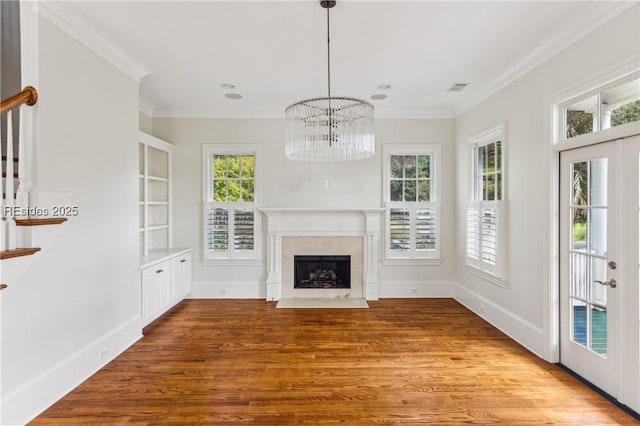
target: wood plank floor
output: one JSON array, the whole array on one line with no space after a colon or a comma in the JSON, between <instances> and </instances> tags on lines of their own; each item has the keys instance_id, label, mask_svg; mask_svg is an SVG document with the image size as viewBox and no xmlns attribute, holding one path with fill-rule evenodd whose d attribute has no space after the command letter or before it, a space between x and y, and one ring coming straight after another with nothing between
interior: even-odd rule
<instances>
[{"instance_id":1,"label":"wood plank floor","mask_svg":"<svg viewBox=\"0 0 640 426\"><path fill-rule=\"evenodd\" d=\"M503 424L512 425L571 424L638 424L633 418L555 366L542 361L452 299L402 299L371 302L372 309L275 309L274 303L257 300L187 300L155 324L141 340L33 421L33 424L138 424L210 425L225 424L268 425L307 424L385 425L406 424Z\"/></svg>"}]
</instances>

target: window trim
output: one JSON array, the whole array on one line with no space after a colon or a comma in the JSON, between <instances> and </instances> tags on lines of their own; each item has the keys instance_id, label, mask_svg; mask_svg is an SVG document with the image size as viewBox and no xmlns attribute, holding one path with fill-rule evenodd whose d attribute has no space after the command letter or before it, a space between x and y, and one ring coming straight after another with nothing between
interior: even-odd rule
<instances>
[{"instance_id":1,"label":"window trim","mask_svg":"<svg viewBox=\"0 0 640 426\"><path fill-rule=\"evenodd\" d=\"M507 281L507 261L506 256L508 252L507 241L506 203L507 187L506 153L507 149L507 137L506 124L504 122L468 137L469 147L469 172L468 201L465 209L464 218L465 229L464 252L465 265L469 272L485 280L501 287L506 287ZM468 242L469 238L468 219L469 208L492 208L496 210L497 218L497 242L496 265L490 265L480 259L475 259L468 256ZM479 200L478 181L479 176L478 163L478 148L499 141L501 142L501 181L502 187L500 200Z\"/></svg>"},{"instance_id":2,"label":"window trim","mask_svg":"<svg viewBox=\"0 0 640 426\"><path fill-rule=\"evenodd\" d=\"M441 254L441 166L441 145L437 144L384 144L383 149L383 176L382 185L383 203L385 208L383 254L382 264L396 266L419 265L440 265L442 261ZM404 206L414 209L419 206L436 209L436 247L434 251L428 252L423 255L416 256L416 251L412 250L403 256L391 251L389 245L389 208ZM431 155L431 200L427 202L406 202L390 201L389 185L390 179L390 160L392 155ZM413 228L410 233L416 233Z\"/></svg>"},{"instance_id":3,"label":"window trim","mask_svg":"<svg viewBox=\"0 0 640 426\"><path fill-rule=\"evenodd\" d=\"M553 136L552 140L554 145L559 144L563 145L563 149L571 149L567 146L576 147L588 145L601 140L607 140L615 138L620 138L637 134L640 127L639 122L632 122L623 124L618 126L601 129L603 119L602 96L603 92L627 83L640 79L640 69L626 74L604 83L583 91L578 94L573 93L570 97L558 102L554 103ZM570 138L566 138L566 107L587 99L594 96L597 96L598 103L596 112L597 130Z\"/></svg>"},{"instance_id":4,"label":"window trim","mask_svg":"<svg viewBox=\"0 0 640 426\"><path fill-rule=\"evenodd\" d=\"M262 233L260 205L262 184L261 163L261 145L257 144L202 144L202 182L201 211L202 261L203 265L230 265L247 266L262 264L261 237ZM212 160L214 155L254 155L254 202L219 202L209 198L213 191L212 185L211 172L213 165ZM207 209L217 207L228 209L230 216L234 215L236 209L241 210L250 209L254 211L254 249L246 252L236 252L229 242L229 248L226 254L212 256L208 247L207 230L208 224Z\"/></svg>"}]
</instances>

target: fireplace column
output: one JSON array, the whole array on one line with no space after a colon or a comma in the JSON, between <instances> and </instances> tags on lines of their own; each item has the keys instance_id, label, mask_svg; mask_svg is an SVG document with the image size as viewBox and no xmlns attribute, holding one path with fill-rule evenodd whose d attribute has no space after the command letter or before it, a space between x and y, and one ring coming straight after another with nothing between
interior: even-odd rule
<instances>
[{"instance_id":1,"label":"fireplace column","mask_svg":"<svg viewBox=\"0 0 640 426\"><path fill-rule=\"evenodd\" d=\"M268 237L268 247L267 251L268 255L268 270L266 282L266 300L273 301L281 300L281 235L279 234L269 232Z\"/></svg>"},{"instance_id":2,"label":"fireplace column","mask_svg":"<svg viewBox=\"0 0 640 426\"><path fill-rule=\"evenodd\" d=\"M364 265L365 274L364 281L364 295L367 300L379 300L379 270L380 248L381 244L380 237L380 211L362 210L365 217Z\"/></svg>"}]
</instances>

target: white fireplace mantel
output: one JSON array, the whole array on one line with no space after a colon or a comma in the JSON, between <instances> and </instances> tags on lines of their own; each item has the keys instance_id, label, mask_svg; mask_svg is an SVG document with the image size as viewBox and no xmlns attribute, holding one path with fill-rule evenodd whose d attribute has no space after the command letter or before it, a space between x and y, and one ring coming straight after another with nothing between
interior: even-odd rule
<instances>
[{"instance_id":1,"label":"white fireplace mantel","mask_svg":"<svg viewBox=\"0 0 640 426\"><path fill-rule=\"evenodd\" d=\"M282 296L282 237L312 237L316 236L331 237L359 236L363 238L363 289L364 297L368 300L377 300L379 293L379 261L380 255L383 208L264 208L260 210L265 216L268 236L267 245L267 258L268 272L266 282L266 300L279 300Z\"/></svg>"}]
</instances>

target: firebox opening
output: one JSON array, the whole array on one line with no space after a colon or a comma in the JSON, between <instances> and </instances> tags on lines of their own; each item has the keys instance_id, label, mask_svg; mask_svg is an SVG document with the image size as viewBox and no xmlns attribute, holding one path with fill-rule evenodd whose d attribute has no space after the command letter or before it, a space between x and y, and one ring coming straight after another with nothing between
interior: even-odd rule
<instances>
[{"instance_id":1,"label":"firebox opening","mask_svg":"<svg viewBox=\"0 0 640 426\"><path fill-rule=\"evenodd\" d=\"M339 289L350 288L350 262L351 260L349 255L342 256L324 255L294 255L294 288L307 289Z\"/></svg>"}]
</instances>

